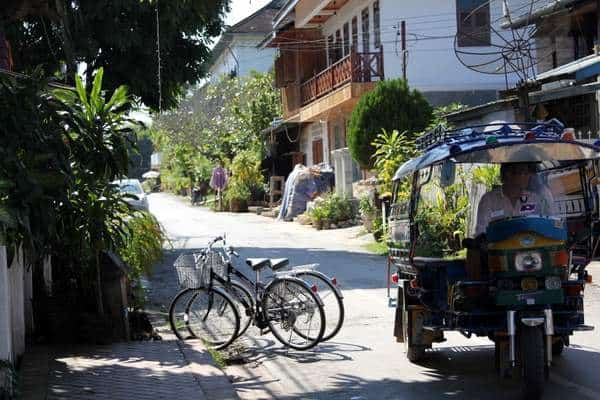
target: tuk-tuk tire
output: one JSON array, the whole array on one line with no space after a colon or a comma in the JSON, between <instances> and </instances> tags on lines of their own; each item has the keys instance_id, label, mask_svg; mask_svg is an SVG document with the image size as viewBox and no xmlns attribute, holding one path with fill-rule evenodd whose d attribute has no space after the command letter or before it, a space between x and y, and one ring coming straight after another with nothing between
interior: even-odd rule
<instances>
[{"instance_id":1,"label":"tuk-tuk tire","mask_svg":"<svg viewBox=\"0 0 600 400\"><path fill-rule=\"evenodd\" d=\"M408 360L412 363L417 363L423 359L425 355L425 346L411 345L407 345L406 350L406 355Z\"/></svg>"},{"instance_id":2,"label":"tuk-tuk tire","mask_svg":"<svg viewBox=\"0 0 600 400\"><path fill-rule=\"evenodd\" d=\"M563 337L560 337L559 339L552 344L552 352L553 356L560 356L564 350L565 344Z\"/></svg>"},{"instance_id":3,"label":"tuk-tuk tire","mask_svg":"<svg viewBox=\"0 0 600 400\"><path fill-rule=\"evenodd\" d=\"M539 399L543 396L543 391L546 379L546 370L544 348L544 339L542 330L538 327L529 327L523 326L519 332L521 360L521 364L523 380L523 397L529 400Z\"/></svg>"}]
</instances>

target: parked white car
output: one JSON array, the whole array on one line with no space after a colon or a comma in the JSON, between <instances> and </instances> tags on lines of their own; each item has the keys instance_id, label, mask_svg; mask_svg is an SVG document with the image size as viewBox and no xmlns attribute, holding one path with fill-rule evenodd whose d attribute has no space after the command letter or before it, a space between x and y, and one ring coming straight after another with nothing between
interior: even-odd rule
<instances>
[{"instance_id":1,"label":"parked white car","mask_svg":"<svg viewBox=\"0 0 600 400\"><path fill-rule=\"evenodd\" d=\"M121 193L126 193L132 195L132 197L126 197L125 201L137 210L148 211L148 202L147 197L145 193L139 180L137 179L123 179L121 180L111 182L115 185Z\"/></svg>"}]
</instances>

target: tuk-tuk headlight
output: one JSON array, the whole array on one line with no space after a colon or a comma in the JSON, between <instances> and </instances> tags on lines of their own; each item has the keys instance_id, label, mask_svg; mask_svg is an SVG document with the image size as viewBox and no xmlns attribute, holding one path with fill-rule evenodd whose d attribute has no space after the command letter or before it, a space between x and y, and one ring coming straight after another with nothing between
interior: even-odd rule
<instances>
[{"instance_id":1,"label":"tuk-tuk headlight","mask_svg":"<svg viewBox=\"0 0 600 400\"><path fill-rule=\"evenodd\" d=\"M545 278L545 287L546 289L555 290L560 289L562 286L562 282L560 277L556 276L549 276Z\"/></svg>"},{"instance_id":2,"label":"tuk-tuk headlight","mask_svg":"<svg viewBox=\"0 0 600 400\"><path fill-rule=\"evenodd\" d=\"M538 252L521 252L516 254L515 259L515 266L517 271L521 271L525 272L536 271L541 270L543 266L541 254Z\"/></svg>"}]
</instances>

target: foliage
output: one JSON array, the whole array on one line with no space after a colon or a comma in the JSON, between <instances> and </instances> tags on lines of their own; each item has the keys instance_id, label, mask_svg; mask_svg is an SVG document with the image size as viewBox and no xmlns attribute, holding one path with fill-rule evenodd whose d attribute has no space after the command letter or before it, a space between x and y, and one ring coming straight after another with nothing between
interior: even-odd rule
<instances>
[{"instance_id":1,"label":"foliage","mask_svg":"<svg viewBox=\"0 0 600 400\"><path fill-rule=\"evenodd\" d=\"M237 154L231 163L231 173L232 175L224 194L226 201L237 200L245 201L251 198L252 191L263 186L264 179L260 169L260 161L256 155L250 150L245 150Z\"/></svg>"},{"instance_id":2,"label":"foliage","mask_svg":"<svg viewBox=\"0 0 600 400\"><path fill-rule=\"evenodd\" d=\"M92 72L100 68L110 66L111 75L104 84L110 90L114 90L124 83L146 105L158 110L157 54L156 39L157 35L156 16L156 7L159 6L162 96L163 108L171 108L175 106L185 87L195 83L206 74L206 62L210 60L209 39L222 33L224 15L229 11L229 0L156 1L152 0L78 0L63 2L48 0L35 0L38 5L17 7L19 13L9 7L0 11L0 19L11 22L6 27L7 36L12 45L16 70L24 71L41 64L48 74L58 74L61 78L60 65L67 65L66 79L70 84L79 66L85 66L86 83L91 86Z\"/></svg>"},{"instance_id":3,"label":"foliage","mask_svg":"<svg viewBox=\"0 0 600 400\"><path fill-rule=\"evenodd\" d=\"M71 185L67 191L67 201L57 205L57 211L60 216L60 239L53 243L53 253L60 262L62 270L69 270L82 279L79 283L82 290L91 285L91 271L95 270L96 289L98 296L96 303L99 313L103 313L100 284L100 252L108 250L115 251L124 246L128 232L126 216L132 212L120 193L109 182L127 175L129 164L129 148L135 141L135 128L137 123L128 117L133 105L125 87L118 87L109 98L102 91L103 70L101 68L96 74L91 90L87 91L79 77L76 78L76 91L60 89L54 91L54 96L64 110L61 114L61 124L66 127L65 140L69 147L69 158L72 170ZM81 267L82 273L72 272Z\"/></svg>"},{"instance_id":4,"label":"foliage","mask_svg":"<svg viewBox=\"0 0 600 400\"><path fill-rule=\"evenodd\" d=\"M373 143L382 129L390 132L394 130L405 132L411 137L417 132L423 130L431 119L432 111L430 106L421 93L415 90L411 91L405 81L396 79L379 82L372 91L362 96L351 115L348 127L347 141L352 157L364 168L372 168L374 164L372 156L375 152Z\"/></svg>"},{"instance_id":5,"label":"foliage","mask_svg":"<svg viewBox=\"0 0 600 400\"><path fill-rule=\"evenodd\" d=\"M318 225L325 221L332 223L336 223L353 219L355 218L357 212L356 208L350 199L340 196L333 192L328 192L322 196L313 209L309 213L309 215L313 224Z\"/></svg>"},{"instance_id":6,"label":"foliage","mask_svg":"<svg viewBox=\"0 0 600 400\"><path fill-rule=\"evenodd\" d=\"M429 192L422 193L422 197L416 214L415 221L419 231L416 254L420 256L442 257L448 254L456 253L462 249L462 239L466 236L467 226L467 216L469 208L469 201L466 186L467 175L460 175L454 184L442 189L431 183L421 190L429 190Z\"/></svg>"},{"instance_id":7,"label":"foliage","mask_svg":"<svg viewBox=\"0 0 600 400\"><path fill-rule=\"evenodd\" d=\"M371 199L371 196L367 195L364 195L360 198L359 203L359 210L362 216L363 215L369 215L373 214L376 210L374 205Z\"/></svg>"},{"instance_id":8,"label":"foliage","mask_svg":"<svg viewBox=\"0 0 600 400\"><path fill-rule=\"evenodd\" d=\"M8 252L13 252L15 248L22 247L29 264L49 254L51 243L59 238L60 217L56 212L56 205L68 201L66 193L71 181L72 172L69 159L69 148L63 140L63 129L57 113L58 107L44 92L46 83L38 69L29 80L18 80L5 75L0 75L0 241L7 244Z\"/></svg>"},{"instance_id":9,"label":"foliage","mask_svg":"<svg viewBox=\"0 0 600 400\"><path fill-rule=\"evenodd\" d=\"M0 360L0 378L4 382L0 381L0 399L15 399L19 398L19 375L15 367L11 362L4 360Z\"/></svg>"},{"instance_id":10,"label":"foliage","mask_svg":"<svg viewBox=\"0 0 600 400\"><path fill-rule=\"evenodd\" d=\"M396 171L403 163L416 155L416 151L414 141L407 132L401 134L396 130L389 133L382 128L382 132L378 134L372 144L375 150L373 156L375 169L377 170L378 176L382 181L383 191L391 191L392 181Z\"/></svg>"},{"instance_id":11,"label":"foliage","mask_svg":"<svg viewBox=\"0 0 600 400\"><path fill-rule=\"evenodd\" d=\"M452 126L448 122L446 118L447 114L455 112L467 107L463 104L454 102L449 104L445 106L439 106L434 109L432 114L432 118L427 126L421 134L431 130L439 125L443 125L447 129L452 129Z\"/></svg>"},{"instance_id":12,"label":"foliage","mask_svg":"<svg viewBox=\"0 0 600 400\"><path fill-rule=\"evenodd\" d=\"M481 166L474 169L472 174L473 182L485 185L487 190L490 191L496 186L501 184L500 175L500 165L491 165L487 166Z\"/></svg>"},{"instance_id":13,"label":"foliage","mask_svg":"<svg viewBox=\"0 0 600 400\"><path fill-rule=\"evenodd\" d=\"M377 255L382 256L387 256L389 251L387 243L384 241L375 241L365 245L365 248L369 251Z\"/></svg>"},{"instance_id":14,"label":"foliage","mask_svg":"<svg viewBox=\"0 0 600 400\"><path fill-rule=\"evenodd\" d=\"M235 180L228 184L227 188L224 193L224 199L228 204L232 201L245 201L249 200L251 196L251 192L248 186L242 182Z\"/></svg>"},{"instance_id":15,"label":"foliage","mask_svg":"<svg viewBox=\"0 0 600 400\"><path fill-rule=\"evenodd\" d=\"M134 295L134 301L137 303L132 305L135 309L143 305L139 303L145 298L140 281L143 274L150 276L152 273L152 267L157 261L161 260L163 255L162 246L168 240L165 233L157 220L152 214L145 212L136 212L131 218L127 220L128 232L123 246L119 248L118 253L123 260L128 264L131 269L129 275L134 284L132 286L139 290Z\"/></svg>"},{"instance_id":16,"label":"foliage","mask_svg":"<svg viewBox=\"0 0 600 400\"><path fill-rule=\"evenodd\" d=\"M279 92L273 85L273 73L262 73L252 72L249 76L231 78L223 76L217 82L208 84L197 90L189 97L183 101L178 109L160 115L156 120L156 129L153 139L154 144L163 151L178 144L187 144L193 147L197 153L201 154L213 162L230 160L242 150L250 150L261 158L264 153L264 141L261 131L269 126L272 120L281 115L281 104Z\"/></svg>"}]
</instances>

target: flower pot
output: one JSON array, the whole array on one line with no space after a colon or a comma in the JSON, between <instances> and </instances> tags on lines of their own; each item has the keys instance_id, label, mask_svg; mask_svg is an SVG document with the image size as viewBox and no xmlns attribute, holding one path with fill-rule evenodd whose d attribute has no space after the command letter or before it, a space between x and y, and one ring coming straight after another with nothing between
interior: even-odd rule
<instances>
[{"instance_id":1,"label":"flower pot","mask_svg":"<svg viewBox=\"0 0 600 400\"><path fill-rule=\"evenodd\" d=\"M246 200L232 199L229 204L230 210L232 212L247 212L248 210L248 205Z\"/></svg>"}]
</instances>

